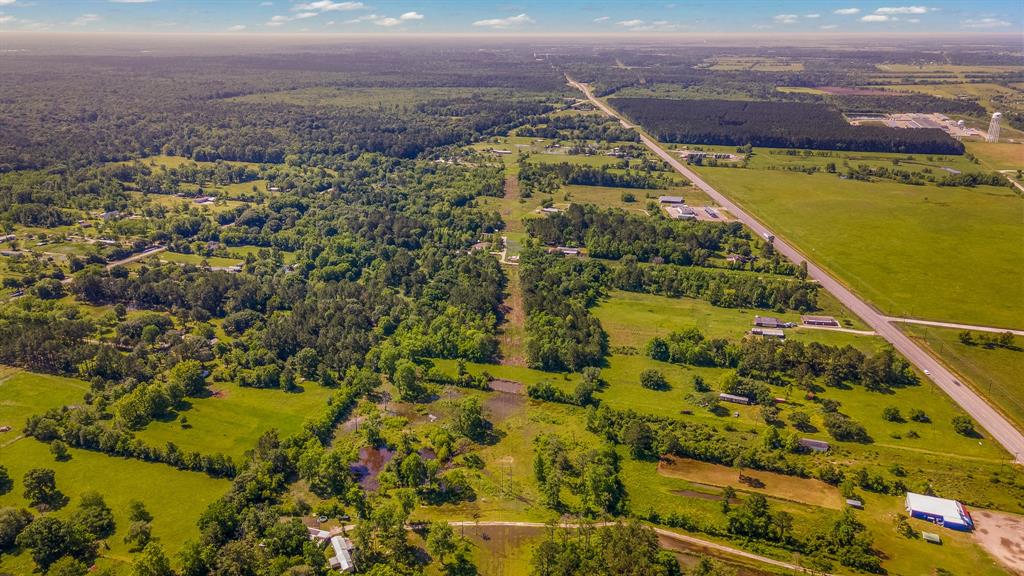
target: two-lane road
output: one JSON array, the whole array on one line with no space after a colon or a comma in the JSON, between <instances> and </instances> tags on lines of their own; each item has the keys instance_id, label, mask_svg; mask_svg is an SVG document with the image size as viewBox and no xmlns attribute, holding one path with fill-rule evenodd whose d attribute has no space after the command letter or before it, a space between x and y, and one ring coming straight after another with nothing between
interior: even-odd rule
<instances>
[{"instance_id":1,"label":"two-lane road","mask_svg":"<svg viewBox=\"0 0 1024 576\"><path fill-rule=\"evenodd\" d=\"M806 262L809 277L815 280L917 367L930 373L930 378L944 391L1020 463L1024 463L1024 435L1001 414L969 387L960 383L954 374L890 322L889 318L872 307L844 285L804 256L799 250L780 238L764 225L706 182L696 173L666 151L640 130L642 143L760 236L775 235L774 248L795 263ZM603 102L594 97L588 86L569 79L570 84L584 93L593 104L607 114L617 119L626 127L634 127Z\"/></svg>"}]
</instances>

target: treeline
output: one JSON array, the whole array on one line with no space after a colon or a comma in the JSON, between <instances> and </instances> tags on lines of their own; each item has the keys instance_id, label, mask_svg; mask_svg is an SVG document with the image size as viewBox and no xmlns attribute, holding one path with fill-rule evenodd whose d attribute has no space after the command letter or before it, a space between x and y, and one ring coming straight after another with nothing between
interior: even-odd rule
<instances>
[{"instance_id":1,"label":"treeline","mask_svg":"<svg viewBox=\"0 0 1024 576\"><path fill-rule=\"evenodd\" d=\"M518 180L523 193L529 195L537 193L555 193L561 184L626 188L637 189L658 189L665 188L670 184L669 180L650 171L635 171L627 169L624 173L614 172L607 166L599 167L566 162L558 163L547 163L531 162L525 157L520 159Z\"/></svg>"},{"instance_id":2,"label":"treeline","mask_svg":"<svg viewBox=\"0 0 1024 576\"><path fill-rule=\"evenodd\" d=\"M520 255L520 281L527 318L527 354L530 367L545 370L579 370L586 366L595 366L601 363L608 350L608 338L599 321L587 310L595 304L603 291L604 266L595 261L564 258L546 253L538 248L529 248Z\"/></svg>"},{"instance_id":3,"label":"treeline","mask_svg":"<svg viewBox=\"0 0 1024 576\"><path fill-rule=\"evenodd\" d=\"M544 505L556 511L564 512L571 509L562 499L561 492L566 489L579 499L579 505L572 512L588 517L604 515L624 515L627 509L627 497L625 488L619 476L620 466L620 457L613 447L609 445L592 449L574 449L556 434L539 435L535 440L533 470Z\"/></svg>"},{"instance_id":4,"label":"treeline","mask_svg":"<svg viewBox=\"0 0 1024 576\"><path fill-rule=\"evenodd\" d=\"M830 95L825 98L833 103L844 112L853 114L862 113L935 113L964 115L978 117L986 116L986 110L978 102L971 100L944 98L923 94L908 92L894 92L890 95Z\"/></svg>"},{"instance_id":5,"label":"treeline","mask_svg":"<svg viewBox=\"0 0 1024 576\"><path fill-rule=\"evenodd\" d=\"M908 153L963 154L964 146L940 129L901 129L873 126L851 126L836 110L824 105L789 102L762 102L719 100L673 100L650 98L612 98L608 103L650 131L662 141L680 143L741 146L747 144L763 147L824 149Z\"/></svg>"},{"instance_id":6,"label":"treeline","mask_svg":"<svg viewBox=\"0 0 1024 576\"><path fill-rule=\"evenodd\" d=\"M586 246L589 256L616 260L630 255L643 262L658 262L683 265L708 265L710 259L728 243L737 249L752 242L749 234L740 222L720 223L692 222L646 217L617 209L601 208L591 204L573 204L566 211L524 221L529 233L547 245Z\"/></svg>"},{"instance_id":7,"label":"treeline","mask_svg":"<svg viewBox=\"0 0 1024 576\"><path fill-rule=\"evenodd\" d=\"M668 265L642 266L630 257L625 257L619 265L610 269L609 276L609 285L623 290L648 293L674 297L686 297L702 299L716 306L728 308L749 307L780 310L789 309L805 312L817 309L818 286L814 283L798 279L774 278L752 274Z\"/></svg>"},{"instance_id":8,"label":"treeline","mask_svg":"<svg viewBox=\"0 0 1024 576\"><path fill-rule=\"evenodd\" d=\"M591 140L607 142L617 142L622 141L639 142L639 135L635 130L624 128L619 122L604 115L588 114L575 114L571 115L544 115L533 120L531 124L519 128L516 132L516 136L536 138L578 140Z\"/></svg>"}]
</instances>

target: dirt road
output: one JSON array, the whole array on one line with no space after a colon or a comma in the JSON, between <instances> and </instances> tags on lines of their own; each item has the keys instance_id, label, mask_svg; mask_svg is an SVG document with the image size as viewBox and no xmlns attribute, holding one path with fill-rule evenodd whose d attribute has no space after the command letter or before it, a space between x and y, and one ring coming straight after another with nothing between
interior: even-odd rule
<instances>
[{"instance_id":1,"label":"dirt road","mask_svg":"<svg viewBox=\"0 0 1024 576\"><path fill-rule=\"evenodd\" d=\"M714 542L656 527L651 527L657 534L672 540L717 551L732 556L739 557L781 568L797 573L811 573L821 576L830 576L829 574L818 572L813 572L804 567L752 553ZM547 524L537 522L473 521L448 521L450 526L481 527L517 527L544 528ZM578 528L578 524L559 524L559 528ZM594 523L594 527L606 526L613 524L608 522Z\"/></svg>"},{"instance_id":2,"label":"dirt road","mask_svg":"<svg viewBox=\"0 0 1024 576\"><path fill-rule=\"evenodd\" d=\"M953 373L897 328L887 316L883 315L841 283L804 256L798 249L781 239L758 220L711 186L696 173L671 155L641 130L642 143L761 237L774 236L774 248L795 263L806 262L809 277L819 282L822 287L833 295L919 369L930 373L930 378L973 418L989 435L1009 452L1017 463L1024 463L1024 435L1018 430L1000 413L970 388L960 383ZM571 85L584 93L595 106L621 122L624 127L634 127L608 106L595 97L587 86L567 77Z\"/></svg>"}]
</instances>

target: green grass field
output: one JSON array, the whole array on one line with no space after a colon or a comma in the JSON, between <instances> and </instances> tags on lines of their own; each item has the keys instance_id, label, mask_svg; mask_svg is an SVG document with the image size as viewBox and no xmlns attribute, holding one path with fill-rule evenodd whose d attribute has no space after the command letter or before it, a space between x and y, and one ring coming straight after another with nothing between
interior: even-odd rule
<instances>
[{"instance_id":1,"label":"green grass field","mask_svg":"<svg viewBox=\"0 0 1024 576\"><path fill-rule=\"evenodd\" d=\"M1024 286L1019 281L1019 263L1024 260L1024 244L1020 243L1022 199L1007 188L963 188L903 185L894 183L842 180L833 175L730 168L700 168L701 175L803 250L808 256L831 271L881 309L891 314L992 325L1016 325L1024 315ZM985 274L964 273L967 268L981 264Z\"/></svg>"},{"instance_id":2,"label":"green grass field","mask_svg":"<svg viewBox=\"0 0 1024 576\"><path fill-rule=\"evenodd\" d=\"M12 431L0 435L0 446L4 445L20 434L26 418L33 415L42 413L49 409L81 402L85 393L89 391L89 385L81 380L21 371L11 368L0 366L0 425L12 426Z\"/></svg>"},{"instance_id":3,"label":"green grass field","mask_svg":"<svg viewBox=\"0 0 1024 576\"><path fill-rule=\"evenodd\" d=\"M210 267L227 267L242 264L244 260L212 256L208 257L196 254L187 254L171 252L161 252L156 257L163 262L170 262L182 264L188 264L199 265L205 261Z\"/></svg>"},{"instance_id":4,"label":"green grass field","mask_svg":"<svg viewBox=\"0 0 1024 576\"><path fill-rule=\"evenodd\" d=\"M16 485L11 492L0 497L0 506L26 506L22 493L21 478L30 467L46 467L55 470L57 486L71 500L67 506L55 513L59 516L68 516L77 505L80 494L93 489L102 494L114 513L118 531L108 540L109 550L101 548L101 565L117 566L123 569L130 558L128 547L122 540L128 526L128 502L133 499L142 501L154 517L153 534L169 554L176 554L186 539L198 537L197 519L208 504L228 491L230 481L221 479L214 479L200 473L180 471L165 465L113 457L98 453L73 449L70 461L56 462L46 445L31 438L25 438L3 448L3 461ZM34 567L27 553L4 556L0 560L0 570L16 574L30 574Z\"/></svg>"},{"instance_id":5,"label":"green grass field","mask_svg":"<svg viewBox=\"0 0 1024 576\"><path fill-rule=\"evenodd\" d=\"M980 345L967 345L960 342L958 336L959 330L901 323L900 328L919 341L925 343L953 369L969 381L975 389L990 399L1021 427L1024 428L1024 381L1020 378L1024 371L1024 351L998 348L986 348ZM1024 346L1024 339L1016 336L1015 341L1017 347Z\"/></svg>"},{"instance_id":6,"label":"green grass field","mask_svg":"<svg viewBox=\"0 0 1024 576\"><path fill-rule=\"evenodd\" d=\"M991 170L1011 170L1024 169L1024 144L1016 143L993 143L970 141L965 143L968 152L977 157L982 167Z\"/></svg>"},{"instance_id":7,"label":"green grass field","mask_svg":"<svg viewBox=\"0 0 1024 576\"><path fill-rule=\"evenodd\" d=\"M268 390L240 387L233 384L216 384L210 388L219 393L206 398L189 400L191 408L180 413L187 418L187 427L183 427L178 421L154 422L136 435L149 445L162 446L172 441L185 451L197 451L204 454L223 453L230 456L240 465L245 451L252 448L263 433L275 427L282 438L298 431L304 420L324 407L332 391L314 383L306 382L302 393L289 393L279 390Z\"/></svg>"},{"instance_id":8,"label":"green grass field","mask_svg":"<svg viewBox=\"0 0 1024 576\"><path fill-rule=\"evenodd\" d=\"M101 549L101 564L122 568L131 555L122 539L128 524L128 502L133 499L142 500L154 516L153 533L170 554L176 553L187 538L198 536L197 521L200 514L210 502L227 491L230 481L213 479L203 474L176 470L166 465L113 457L94 452L72 449L72 458L64 462L55 461L47 445L32 438L18 436L26 418L56 407L80 403L89 386L80 380L33 373L2 367L0 371L0 424L10 425L15 429L0 436L0 463L7 467L15 485L12 491L0 497L0 506L26 506L22 493L21 478L30 467L46 467L55 470L58 488L71 499L69 505L55 513L64 517L72 512L81 493L91 490L100 492L114 512L118 527L117 533L107 541L110 550ZM34 567L27 553L0 557L0 571L15 574L30 574Z\"/></svg>"}]
</instances>

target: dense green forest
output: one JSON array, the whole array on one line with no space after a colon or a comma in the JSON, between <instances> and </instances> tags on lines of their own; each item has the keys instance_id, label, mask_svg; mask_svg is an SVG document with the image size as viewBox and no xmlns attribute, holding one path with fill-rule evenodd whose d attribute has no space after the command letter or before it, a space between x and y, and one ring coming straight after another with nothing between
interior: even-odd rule
<instances>
[{"instance_id":1,"label":"dense green forest","mask_svg":"<svg viewBox=\"0 0 1024 576\"><path fill-rule=\"evenodd\" d=\"M682 142L696 144L751 145L769 147L912 153L963 154L963 145L939 129L923 129L905 130L874 126L852 126L835 110L825 105L782 102L759 102L716 100L671 100L652 98L611 98L610 104L666 142Z\"/></svg>"}]
</instances>

